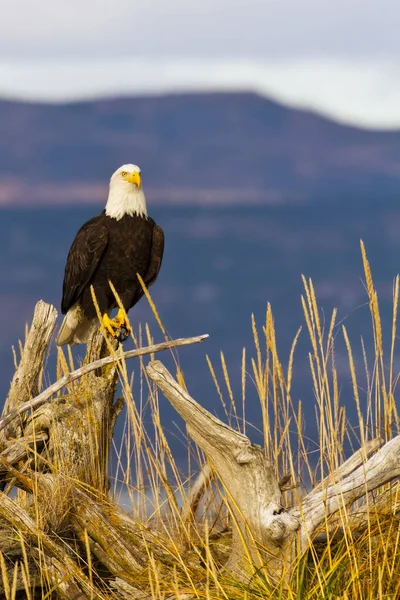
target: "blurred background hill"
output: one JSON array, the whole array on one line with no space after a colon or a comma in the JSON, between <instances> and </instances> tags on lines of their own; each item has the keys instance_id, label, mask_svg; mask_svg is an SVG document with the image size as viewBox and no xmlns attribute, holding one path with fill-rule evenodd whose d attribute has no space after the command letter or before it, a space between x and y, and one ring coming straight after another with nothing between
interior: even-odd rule
<instances>
[{"instance_id":1,"label":"blurred background hill","mask_svg":"<svg viewBox=\"0 0 400 600\"><path fill-rule=\"evenodd\" d=\"M88 201L98 202L104 194L109 173L130 157L140 163L146 179L146 189L158 200L181 204L273 204L309 202L325 203L345 193L375 196L384 187L384 193L398 194L400 178L400 131L372 131L340 124L311 112L287 107L254 93L202 93L114 99L51 105L4 101L0 102L0 164L1 200L3 204L64 203Z\"/></svg>"}]
</instances>

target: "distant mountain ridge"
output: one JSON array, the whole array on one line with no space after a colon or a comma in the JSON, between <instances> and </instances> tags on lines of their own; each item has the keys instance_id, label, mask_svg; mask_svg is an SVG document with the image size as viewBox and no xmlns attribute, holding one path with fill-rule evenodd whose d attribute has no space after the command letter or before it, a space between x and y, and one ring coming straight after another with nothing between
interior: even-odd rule
<instances>
[{"instance_id":1,"label":"distant mountain ridge","mask_svg":"<svg viewBox=\"0 0 400 600\"><path fill-rule=\"evenodd\" d=\"M264 199L267 203L323 201L339 197L344 191L347 196L376 196L384 189L386 195L400 194L400 132L365 130L340 124L311 112L289 108L253 93L201 93L109 99L62 104L39 104L0 100L0 203L16 206L20 203L68 203L70 196L91 202L106 188L108 178L116 167L127 161L139 163L143 171L146 188L155 199L169 198L183 203L208 196L210 204L231 198L235 202L260 202Z\"/></svg>"}]
</instances>

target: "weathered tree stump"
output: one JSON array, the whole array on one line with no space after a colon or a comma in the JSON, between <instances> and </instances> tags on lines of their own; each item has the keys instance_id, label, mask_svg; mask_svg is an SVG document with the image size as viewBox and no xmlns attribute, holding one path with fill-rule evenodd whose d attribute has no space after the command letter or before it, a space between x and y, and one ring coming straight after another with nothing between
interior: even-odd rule
<instances>
[{"instance_id":1,"label":"weathered tree stump","mask_svg":"<svg viewBox=\"0 0 400 600\"><path fill-rule=\"evenodd\" d=\"M135 584L147 568L149 547L154 558L162 563L167 554L153 532L133 520L108 498L108 460L115 422L123 406L122 398L114 400L118 376L118 363L122 358L122 350L97 331L88 346L83 366L75 372L64 376L59 383L39 394L37 383L43 369L44 359L58 313L53 307L40 302L36 308L31 329L24 347L20 364L14 377L1 420L0 474L2 487L16 486L28 493L30 498L24 507L3 493L0 498L0 512L5 528L16 528L36 547L31 560L47 561L48 586L56 588L58 596L68 598L104 597L85 574L86 552L90 551L94 561L109 572L109 577L120 578L128 585ZM179 340L129 352L127 356L137 356L180 345L202 341L206 335L199 338ZM78 379L69 392L52 399L53 394ZM77 548L84 549L81 562L76 562ZM22 590L25 584L21 579L17 584ZM53 540L55 534L63 544ZM0 551L8 548L0 544Z\"/></svg>"}]
</instances>

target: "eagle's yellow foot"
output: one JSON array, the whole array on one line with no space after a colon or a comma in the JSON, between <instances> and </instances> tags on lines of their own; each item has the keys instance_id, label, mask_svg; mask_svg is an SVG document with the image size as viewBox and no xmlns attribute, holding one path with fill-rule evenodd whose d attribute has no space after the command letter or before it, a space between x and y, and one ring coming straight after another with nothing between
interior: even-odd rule
<instances>
[{"instance_id":1,"label":"eagle's yellow foot","mask_svg":"<svg viewBox=\"0 0 400 600\"><path fill-rule=\"evenodd\" d=\"M122 341L129 337L131 331L128 320L127 315L124 309L120 308L118 311L117 315L114 321L118 323L121 330L120 339L120 341Z\"/></svg>"},{"instance_id":2,"label":"eagle's yellow foot","mask_svg":"<svg viewBox=\"0 0 400 600\"><path fill-rule=\"evenodd\" d=\"M105 313L102 318L102 324L107 331L109 332L112 337L116 338L118 337L117 333L120 329L121 327L119 323L118 323L116 319L110 319L110 318L107 313Z\"/></svg>"},{"instance_id":3,"label":"eagle's yellow foot","mask_svg":"<svg viewBox=\"0 0 400 600\"><path fill-rule=\"evenodd\" d=\"M102 319L102 324L112 337L118 339L122 342L130 335L131 331L127 318L125 311L121 309L119 309L118 313L114 319L112 319L105 313Z\"/></svg>"}]
</instances>

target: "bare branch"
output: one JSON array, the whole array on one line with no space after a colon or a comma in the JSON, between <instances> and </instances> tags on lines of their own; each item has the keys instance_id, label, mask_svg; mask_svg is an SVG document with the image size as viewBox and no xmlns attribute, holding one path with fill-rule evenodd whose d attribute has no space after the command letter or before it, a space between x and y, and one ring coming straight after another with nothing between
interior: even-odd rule
<instances>
[{"instance_id":1,"label":"bare branch","mask_svg":"<svg viewBox=\"0 0 400 600\"><path fill-rule=\"evenodd\" d=\"M5 428L8 424L20 415L31 409L35 409L43 404L62 388L79 378L95 370L103 367L107 365L132 358L159 352L172 348L203 342L204 339L208 338L208 334L187 338L182 338L129 351L100 359L84 366L64 376L36 397L22 404L16 409L13 410L0 420L0 431Z\"/></svg>"},{"instance_id":2,"label":"bare branch","mask_svg":"<svg viewBox=\"0 0 400 600\"><path fill-rule=\"evenodd\" d=\"M196 512L207 485L212 475L212 470L209 464L205 463L196 479L184 504L181 512L183 521L186 522L195 519Z\"/></svg>"},{"instance_id":3,"label":"bare branch","mask_svg":"<svg viewBox=\"0 0 400 600\"><path fill-rule=\"evenodd\" d=\"M329 484L336 483L352 473L383 445L383 440L380 438L375 438L365 443L365 445L357 451L338 468L335 472L330 474L325 478L313 489L313 494L327 488Z\"/></svg>"},{"instance_id":4,"label":"bare branch","mask_svg":"<svg viewBox=\"0 0 400 600\"><path fill-rule=\"evenodd\" d=\"M291 514L297 518L302 517L301 535L303 549L307 545L309 537L327 516L335 512L342 506L346 506L380 486L400 476L400 435L385 444L375 455L338 483L333 484L323 491L313 491L307 496L301 500L301 507L290 510Z\"/></svg>"},{"instance_id":5,"label":"bare branch","mask_svg":"<svg viewBox=\"0 0 400 600\"><path fill-rule=\"evenodd\" d=\"M70 574L74 574L75 580L81 589L88 592L86 596L83 592L80 598L92 597L90 598L100 598L94 587L75 562L67 553L63 547L57 543L49 536L38 528L38 526L28 513L14 501L4 494L0 493L0 516L4 519L14 528L25 534L37 545L45 550L48 557L56 559L57 563L63 565L64 569Z\"/></svg>"},{"instance_id":6,"label":"bare branch","mask_svg":"<svg viewBox=\"0 0 400 600\"><path fill-rule=\"evenodd\" d=\"M9 463L13 465L25 459L30 454L34 454L37 446L41 445L48 440L48 433L41 431L34 434L11 440L6 443L5 448L0 455L0 462L3 458ZM0 463L0 475L3 469Z\"/></svg>"}]
</instances>

